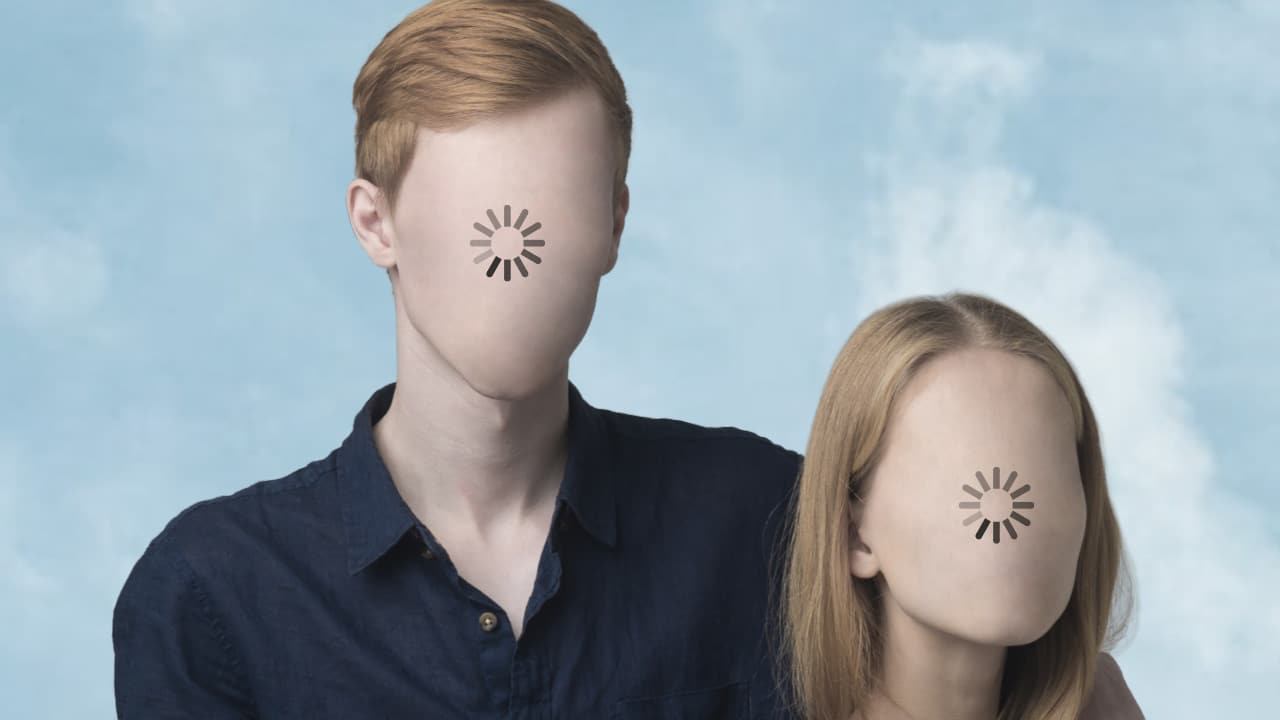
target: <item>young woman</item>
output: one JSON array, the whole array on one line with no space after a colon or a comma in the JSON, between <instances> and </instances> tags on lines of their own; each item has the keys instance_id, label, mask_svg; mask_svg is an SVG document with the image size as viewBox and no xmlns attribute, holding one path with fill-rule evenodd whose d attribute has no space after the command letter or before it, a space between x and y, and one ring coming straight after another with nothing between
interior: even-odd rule
<instances>
[{"instance_id":1,"label":"young woman","mask_svg":"<svg viewBox=\"0 0 1280 720\"><path fill-rule=\"evenodd\" d=\"M858 327L837 356L817 407L790 519L779 619L796 714L813 720L1040 719L1076 720L1089 696L1100 652L1114 646L1127 620L1130 604L1120 531L1108 497L1098 430L1089 401L1069 362L1047 336L1019 313L986 297L957 293L908 299L878 310Z\"/></svg>"}]
</instances>

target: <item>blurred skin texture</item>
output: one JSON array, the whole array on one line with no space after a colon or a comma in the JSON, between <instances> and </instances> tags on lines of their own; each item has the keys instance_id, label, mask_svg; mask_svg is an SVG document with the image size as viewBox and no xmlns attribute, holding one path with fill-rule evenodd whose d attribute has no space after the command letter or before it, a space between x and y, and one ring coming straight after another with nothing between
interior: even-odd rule
<instances>
[{"instance_id":1,"label":"blurred skin texture","mask_svg":"<svg viewBox=\"0 0 1280 720\"><path fill-rule=\"evenodd\" d=\"M391 231L400 310L414 331L400 336L414 353L423 339L478 392L492 398L511 399L528 396L564 371L571 353L585 335L595 307L600 279L616 262L623 208L615 208L611 185L615 166L608 118L596 93L580 88L525 111L475 123L459 131L440 132L419 127L414 157L403 182ZM521 259L525 273L513 262L508 271L501 265L487 275L494 257L504 260Z\"/></svg>"},{"instance_id":2,"label":"blurred skin texture","mask_svg":"<svg viewBox=\"0 0 1280 720\"><path fill-rule=\"evenodd\" d=\"M391 406L374 428L375 442L404 501L447 548L460 573L502 607L518 637L567 460L568 365L593 316L600 281L615 265L629 199L625 184L614 198L614 129L597 92L581 87L518 110L449 130L417 129L413 156L400 186L395 208L387 208L384 194L367 180L359 177L348 187L348 209L357 238L375 265L388 269L395 288L397 383ZM512 265L488 271L494 257Z\"/></svg>"},{"instance_id":3,"label":"blurred skin texture","mask_svg":"<svg viewBox=\"0 0 1280 720\"><path fill-rule=\"evenodd\" d=\"M1085 527L1086 507L1076 454L1071 408L1051 374L1036 361L996 349L966 349L943 354L927 362L905 387L891 416L885 452L858 492L863 502L852 502L854 542L849 567L855 577L876 580L884 614L884 687L890 697L919 696L922 686L942 696L996 699L1006 647L1030 643L1045 634L1065 609L1070 597ZM1000 542L995 543L993 525L979 539L975 536L984 519L1002 523ZM1031 525L1011 520L1017 539L1011 537L1002 522L1018 511ZM1032 502L1035 507L1014 509L1012 502ZM1013 500L1010 495L1026 484L1031 488ZM1000 468L1000 488L992 487L996 467ZM984 496L981 500L963 489L966 484ZM1005 491L1011 471L1018 475ZM975 512L983 515L964 524ZM960 507L977 501L980 507ZM984 490L979 471L990 489Z\"/></svg>"}]
</instances>

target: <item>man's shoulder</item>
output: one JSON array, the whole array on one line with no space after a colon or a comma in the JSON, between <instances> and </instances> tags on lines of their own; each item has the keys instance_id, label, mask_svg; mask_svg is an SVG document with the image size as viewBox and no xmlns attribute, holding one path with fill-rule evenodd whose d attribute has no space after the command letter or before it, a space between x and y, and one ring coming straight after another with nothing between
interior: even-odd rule
<instances>
[{"instance_id":1,"label":"man's shoulder","mask_svg":"<svg viewBox=\"0 0 1280 720\"><path fill-rule=\"evenodd\" d=\"M783 446L764 435L735 426L709 426L675 418L642 416L609 410L603 410L614 433L632 442L663 446L668 450L692 457L713 457L722 456L736 460L754 460L765 459L784 464L797 465L802 457L799 453Z\"/></svg>"},{"instance_id":2,"label":"man's shoulder","mask_svg":"<svg viewBox=\"0 0 1280 720\"><path fill-rule=\"evenodd\" d=\"M147 547L145 554L165 552L173 559L198 571L235 565L235 559L262 552L268 545L279 548L301 541L300 533L327 524L316 520L326 520L337 510L333 478L335 466L331 455L323 459L314 461L283 476L252 482L228 493L194 501L169 519Z\"/></svg>"},{"instance_id":3,"label":"man's shoulder","mask_svg":"<svg viewBox=\"0 0 1280 720\"><path fill-rule=\"evenodd\" d=\"M771 505L788 493L798 477L802 455L761 434L735 426L712 426L666 417L656 418L606 411L614 436L619 439L616 456L621 463L643 466L650 480L666 478L690 488L697 487L707 491L729 493L747 502L760 498Z\"/></svg>"}]
</instances>

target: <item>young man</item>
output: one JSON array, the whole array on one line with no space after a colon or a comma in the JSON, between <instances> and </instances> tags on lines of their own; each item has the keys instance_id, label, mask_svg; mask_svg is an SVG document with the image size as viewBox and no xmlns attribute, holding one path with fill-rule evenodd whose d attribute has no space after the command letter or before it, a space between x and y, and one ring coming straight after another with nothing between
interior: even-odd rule
<instances>
[{"instance_id":1,"label":"young man","mask_svg":"<svg viewBox=\"0 0 1280 720\"><path fill-rule=\"evenodd\" d=\"M373 263L389 272L396 311L397 380L371 395L339 449L291 474L193 505L171 521L145 551L122 590L114 616L117 706L121 718L551 718L748 718L784 714L766 642L776 529L802 458L754 433L596 409L568 379L569 357L589 327L600 279L615 265L627 209L631 116L621 79L595 33L564 7L541 0L438 0L410 14L375 48L355 82L357 176L346 194L351 226ZM1117 668L1100 679L1106 688L1124 688ZM1108 706L1091 717L1121 717Z\"/></svg>"}]
</instances>

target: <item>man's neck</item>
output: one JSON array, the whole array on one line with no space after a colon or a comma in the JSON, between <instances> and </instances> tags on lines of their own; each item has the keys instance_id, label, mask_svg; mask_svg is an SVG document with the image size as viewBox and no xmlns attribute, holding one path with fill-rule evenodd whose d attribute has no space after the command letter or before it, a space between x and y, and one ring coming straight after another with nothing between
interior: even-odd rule
<instances>
[{"instance_id":1,"label":"man's neck","mask_svg":"<svg viewBox=\"0 0 1280 720\"><path fill-rule=\"evenodd\" d=\"M884 608L884 651L879 684L863 717L873 720L990 720L997 715L1006 648L970 642L925 625L910 617L885 588L882 597Z\"/></svg>"},{"instance_id":2,"label":"man's neck","mask_svg":"<svg viewBox=\"0 0 1280 720\"><path fill-rule=\"evenodd\" d=\"M567 370L553 381L517 397L493 398L478 392L432 350L426 349L411 359L401 357L395 391L390 407L374 428L375 443L399 491L415 514L431 528L450 526L468 535L486 536L493 527L518 525L531 516L546 517L560 485L567 453L568 386Z\"/></svg>"}]
</instances>

